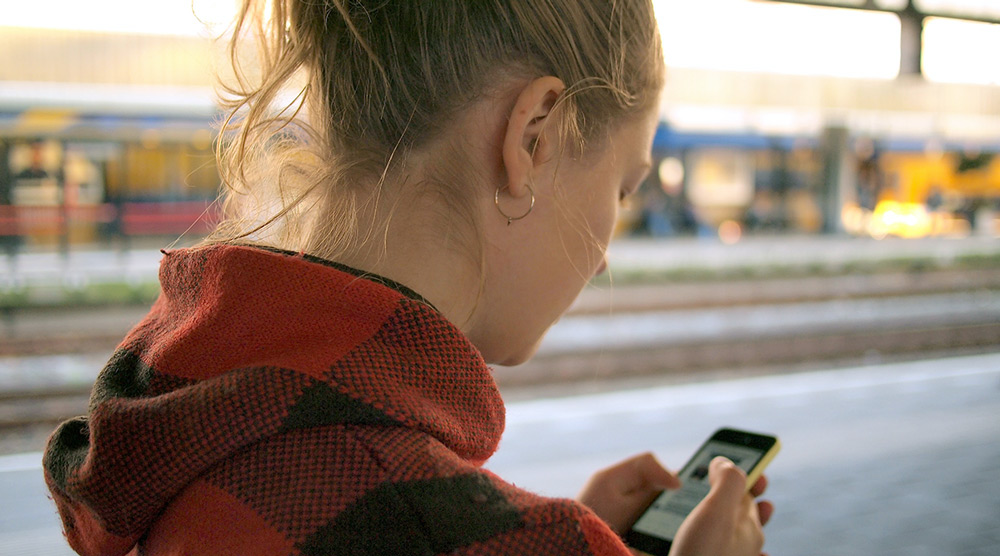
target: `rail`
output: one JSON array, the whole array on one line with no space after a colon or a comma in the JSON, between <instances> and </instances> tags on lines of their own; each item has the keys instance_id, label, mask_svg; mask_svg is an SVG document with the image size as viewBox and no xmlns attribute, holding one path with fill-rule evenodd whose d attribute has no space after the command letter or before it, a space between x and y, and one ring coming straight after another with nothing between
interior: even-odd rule
<instances>
[{"instance_id":1,"label":"rail","mask_svg":"<svg viewBox=\"0 0 1000 556\"><path fill-rule=\"evenodd\" d=\"M933 355L1000 350L1000 273L985 269L981 271L936 271L919 275L893 274L865 279L850 275L805 280L800 290L792 291L785 280L768 280L703 283L696 288L705 297L700 303L679 285L633 288L618 286L611 292L617 302L610 318L599 308L608 301L600 290L591 290L555 329L536 357L523 366L498 370L495 375L503 390L529 395L533 391L588 386L598 388L602 381L629 379L685 380L693 373L758 373L871 361L918 358ZM0 392L0 454L9 438L21 438L30 444L24 448L36 450L59 421L86 412L89 385L53 385L49 388L30 387ZM74 337L24 339L21 348L105 351L109 354L124 331L92 330ZM661 338L631 338L642 324L631 324L622 331L621 322L656 317L647 311L635 311L643 298L674 322ZM584 322L607 340L575 349L572 327ZM758 323L753 326L732 328L732 320L743 318ZM562 337L571 343L553 349ZM818 314L833 307L835 314Z\"/></svg>"},{"instance_id":2,"label":"rail","mask_svg":"<svg viewBox=\"0 0 1000 556\"><path fill-rule=\"evenodd\" d=\"M0 431L6 431L41 425L55 425L70 417L84 413L89 399L90 386L78 386L47 389L40 389L5 391L0 391Z\"/></svg>"}]
</instances>

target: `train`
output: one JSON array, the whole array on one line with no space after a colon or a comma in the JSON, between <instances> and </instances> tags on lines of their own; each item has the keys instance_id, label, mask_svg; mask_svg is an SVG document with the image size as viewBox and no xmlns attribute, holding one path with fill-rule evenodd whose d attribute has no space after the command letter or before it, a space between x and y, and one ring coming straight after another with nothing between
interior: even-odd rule
<instances>
[{"instance_id":1,"label":"train","mask_svg":"<svg viewBox=\"0 0 1000 556\"><path fill-rule=\"evenodd\" d=\"M768 134L760 132L679 130L664 120L653 142L654 171L624 208L617 234L648 236L709 235L733 242L749 234L834 232L858 235L916 237L935 235L1000 234L996 216L1000 203L1000 146L980 143L943 142L934 138L891 139L847 131L844 152L848 176L834 196L830 191L830 152L821 134ZM131 103L81 104L66 100L45 106L0 105L0 240L10 249L129 241L136 238L171 239L206 235L219 216L214 202L220 186L214 155L215 125L222 116L206 97L197 102L184 101L172 106Z\"/></svg>"},{"instance_id":2,"label":"train","mask_svg":"<svg viewBox=\"0 0 1000 556\"><path fill-rule=\"evenodd\" d=\"M620 232L658 237L679 234L715 235L724 241L737 241L747 233L839 233L878 238L981 235L1000 236L1000 144L981 141L942 140L938 138L890 138L844 129L832 135L842 139L837 145L830 145L827 130L811 134L782 135L753 132L678 132L665 123L659 129L653 146L657 167L628 208Z\"/></svg>"},{"instance_id":3,"label":"train","mask_svg":"<svg viewBox=\"0 0 1000 556\"><path fill-rule=\"evenodd\" d=\"M214 201L220 187L213 149L213 124L220 115L208 95L183 92L167 98L138 92L124 97L111 95L38 95L40 102L26 92L18 96L0 95L0 241L10 249L128 241L134 238L196 237L209 231L217 218Z\"/></svg>"}]
</instances>

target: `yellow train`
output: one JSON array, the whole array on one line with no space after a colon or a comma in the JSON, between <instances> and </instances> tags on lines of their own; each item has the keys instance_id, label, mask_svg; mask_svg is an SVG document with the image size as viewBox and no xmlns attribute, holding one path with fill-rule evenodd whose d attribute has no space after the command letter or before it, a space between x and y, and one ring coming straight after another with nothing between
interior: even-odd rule
<instances>
[{"instance_id":1,"label":"yellow train","mask_svg":"<svg viewBox=\"0 0 1000 556\"><path fill-rule=\"evenodd\" d=\"M876 172L870 177L861 172L858 190L868 186L876 204L868 208L859 204L846 204L843 211L845 228L854 233L867 233L876 237L891 235L905 237L979 235L1000 235L997 216L1000 205L1000 158L993 153L976 150L945 151L932 148L921 152L889 152L881 154L868 172Z\"/></svg>"}]
</instances>

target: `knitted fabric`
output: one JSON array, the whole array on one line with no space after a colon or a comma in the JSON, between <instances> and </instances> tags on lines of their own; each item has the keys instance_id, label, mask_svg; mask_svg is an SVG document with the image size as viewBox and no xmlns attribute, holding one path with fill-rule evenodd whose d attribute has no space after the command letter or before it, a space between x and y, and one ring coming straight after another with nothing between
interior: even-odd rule
<instances>
[{"instance_id":1,"label":"knitted fabric","mask_svg":"<svg viewBox=\"0 0 1000 556\"><path fill-rule=\"evenodd\" d=\"M573 501L543 498L513 487L480 467L497 448L504 421L503 405L487 365L461 332L412 292L383 280L364 279L340 266L309 257L236 245L167 252L160 270L162 293L146 318L128 334L98 378L87 415L62 424L51 437L44 458L45 476L71 546L83 556L156 555L441 555L630 554L618 537L590 511Z\"/></svg>"}]
</instances>

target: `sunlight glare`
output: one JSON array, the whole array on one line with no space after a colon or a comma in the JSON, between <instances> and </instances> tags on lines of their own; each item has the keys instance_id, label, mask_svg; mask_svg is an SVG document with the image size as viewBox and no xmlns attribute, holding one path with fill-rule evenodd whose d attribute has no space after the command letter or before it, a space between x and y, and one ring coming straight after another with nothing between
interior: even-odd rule
<instances>
[{"instance_id":1,"label":"sunlight glare","mask_svg":"<svg viewBox=\"0 0 1000 556\"><path fill-rule=\"evenodd\" d=\"M235 13L236 0L169 0L165 1L107 0L47 0L43 2L10 2L5 5L1 26L31 28L138 34L190 36L212 36L224 30Z\"/></svg>"},{"instance_id":2,"label":"sunlight glare","mask_svg":"<svg viewBox=\"0 0 1000 556\"><path fill-rule=\"evenodd\" d=\"M1000 65L994 62L993 54L1000 52L1000 25L941 18L929 18L925 21L924 34L923 71L928 80L956 83L971 83L989 85L1000 84Z\"/></svg>"},{"instance_id":3,"label":"sunlight glare","mask_svg":"<svg viewBox=\"0 0 1000 556\"><path fill-rule=\"evenodd\" d=\"M900 52L900 24L895 14L862 12L856 10L736 0L655 0L668 66L738 71L863 78L890 79L898 75Z\"/></svg>"}]
</instances>

